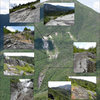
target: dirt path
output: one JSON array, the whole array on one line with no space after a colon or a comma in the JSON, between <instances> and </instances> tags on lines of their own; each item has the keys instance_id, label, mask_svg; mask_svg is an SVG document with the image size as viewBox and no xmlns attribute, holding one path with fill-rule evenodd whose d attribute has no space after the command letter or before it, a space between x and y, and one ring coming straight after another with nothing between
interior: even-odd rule
<instances>
[{"instance_id":1,"label":"dirt path","mask_svg":"<svg viewBox=\"0 0 100 100\"><path fill-rule=\"evenodd\" d=\"M64 15L66 16L59 17L53 20L51 20L45 25L51 25L55 26L56 25L69 26L74 24L74 14L70 14L68 15Z\"/></svg>"},{"instance_id":2,"label":"dirt path","mask_svg":"<svg viewBox=\"0 0 100 100\"><path fill-rule=\"evenodd\" d=\"M40 90L40 88L45 77L45 75L48 69L48 66L47 68L41 71L38 78L38 87Z\"/></svg>"},{"instance_id":3,"label":"dirt path","mask_svg":"<svg viewBox=\"0 0 100 100\"><path fill-rule=\"evenodd\" d=\"M71 40L76 41L78 40L69 32L66 33L70 36Z\"/></svg>"}]
</instances>

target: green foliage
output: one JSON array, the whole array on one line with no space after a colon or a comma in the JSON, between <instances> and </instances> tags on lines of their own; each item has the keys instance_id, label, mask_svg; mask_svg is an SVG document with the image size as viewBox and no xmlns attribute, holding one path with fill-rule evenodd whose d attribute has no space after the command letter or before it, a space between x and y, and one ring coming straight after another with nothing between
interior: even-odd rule
<instances>
[{"instance_id":1,"label":"green foliage","mask_svg":"<svg viewBox=\"0 0 100 100\"><path fill-rule=\"evenodd\" d=\"M29 8L34 9L35 9L35 8L34 4L39 2L41 0L37 0L34 2L30 2L26 4L21 4L23 5L19 4L20 5L13 7L14 8L10 9L10 13L14 12L23 8L31 9Z\"/></svg>"},{"instance_id":2,"label":"green foliage","mask_svg":"<svg viewBox=\"0 0 100 100\"><path fill-rule=\"evenodd\" d=\"M24 66L12 66L10 67L14 67L18 69L20 71L18 72L23 71L29 73L33 73L34 71L34 69L27 64Z\"/></svg>"},{"instance_id":3,"label":"green foliage","mask_svg":"<svg viewBox=\"0 0 100 100\"><path fill-rule=\"evenodd\" d=\"M70 100L70 96L71 94L67 91L63 89L58 89L48 88L48 95L52 95L53 96L55 100ZM49 100L53 100L51 99L49 98Z\"/></svg>"},{"instance_id":4,"label":"green foliage","mask_svg":"<svg viewBox=\"0 0 100 100\"><path fill-rule=\"evenodd\" d=\"M31 31L31 29L28 29L26 26L23 31Z\"/></svg>"},{"instance_id":5,"label":"green foliage","mask_svg":"<svg viewBox=\"0 0 100 100\"><path fill-rule=\"evenodd\" d=\"M96 92L96 84L88 81L76 79L71 79L69 80L73 83L71 84L76 86L77 85L78 85L83 87L87 89L88 90Z\"/></svg>"},{"instance_id":6,"label":"green foliage","mask_svg":"<svg viewBox=\"0 0 100 100\"><path fill-rule=\"evenodd\" d=\"M56 19L58 17L70 14L75 13L75 10L72 10L68 12L64 11L62 11L58 12L60 11L56 12L58 11L54 12L56 11L52 12L45 12L44 10L44 24L45 24L51 20L52 19Z\"/></svg>"},{"instance_id":7,"label":"green foliage","mask_svg":"<svg viewBox=\"0 0 100 100\"><path fill-rule=\"evenodd\" d=\"M11 83L13 83L17 84L19 81L19 79L15 78L17 79L11 79Z\"/></svg>"},{"instance_id":8,"label":"green foliage","mask_svg":"<svg viewBox=\"0 0 100 100\"><path fill-rule=\"evenodd\" d=\"M90 47L92 48L87 49L81 48L77 48L74 44L73 49L74 53L78 53L85 52L90 52L94 54L96 54L96 47L94 48Z\"/></svg>"},{"instance_id":9,"label":"green foliage","mask_svg":"<svg viewBox=\"0 0 100 100\"><path fill-rule=\"evenodd\" d=\"M4 34L6 34L13 33L5 27L4 28Z\"/></svg>"}]
</instances>

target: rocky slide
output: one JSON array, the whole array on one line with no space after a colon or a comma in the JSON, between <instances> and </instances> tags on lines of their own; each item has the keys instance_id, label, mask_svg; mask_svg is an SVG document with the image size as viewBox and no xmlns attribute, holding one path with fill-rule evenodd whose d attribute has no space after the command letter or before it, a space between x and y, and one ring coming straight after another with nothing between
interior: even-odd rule
<instances>
[{"instance_id":1,"label":"rocky slide","mask_svg":"<svg viewBox=\"0 0 100 100\"><path fill-rule=\"evenodd\" d=\"M40 20L40 3L35 4L33 5L37 8L36 9L32 9L24 8L11 13L10 14L10 22L39 22Z\"/></svg>"},{"instance_id":2,"label":"rocky slide","mask_svg":"<svg viewBox=\"0 0 100 100\"><path fill-rule=\"evenodd\" d=\"M57 18L53 20L51 20L47 23L45 24L47 25L51 25L56 26L57 25L66 26L70 26L74 24L74 14L70 14L68 15L62 16Z\"/></svg>"}]
</instances>

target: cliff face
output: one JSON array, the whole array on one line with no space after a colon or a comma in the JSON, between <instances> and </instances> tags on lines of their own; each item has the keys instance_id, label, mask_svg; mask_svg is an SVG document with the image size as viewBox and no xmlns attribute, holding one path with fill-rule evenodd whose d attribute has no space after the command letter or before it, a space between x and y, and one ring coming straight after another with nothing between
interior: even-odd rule
<instances>
[{"instance_id":1,"label":"cliff face","mask_svg":"<svg viewBox=\"0 0 100 100\"><path fill-rule=\"evenodd\" d=\"M33 32L20 32L22 33L13 34L15 35L8 33L10 34L5 35L4 38L4 49L34 49L34 44L33 39L30 39L34 37L33 34Z\"/></svg>"},{"instance_id":2,"label":"cliff face","mask_svg":"<svg viewBox=\"0 0 100 100\"><path fill-rule=\"evenodd\" d=\"M33 100L33 81L32 80L26 80L22 82L18 82L18 83L11 83L11 100ZM24 80L24 79L23 79Z\"/></svg>"},{"instance_id":3,"label":"cliff face","mask_svg":"<svg viewBox=\"0 0 100 100\"><path fill-rule=\"evenodd\" d=\"M96 57L95 54L89 53L90 52L85 52L83 53L78 53L74 54L74 72L76 73L80 73L91 72L95 72L96 70L96 60L95 62Z\"/></svg>"}]
</instances>

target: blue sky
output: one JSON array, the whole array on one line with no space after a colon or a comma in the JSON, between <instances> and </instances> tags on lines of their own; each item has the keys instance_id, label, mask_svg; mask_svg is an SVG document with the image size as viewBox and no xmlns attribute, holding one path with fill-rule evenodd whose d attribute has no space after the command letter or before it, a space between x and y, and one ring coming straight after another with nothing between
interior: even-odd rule
<instances>
[{"instance_id":1,"label":"blue sky","mask_svg":"<svg viewBox=\"0 0 100 100\"><path fill-rule=\"evenodd\" d=\"M79 48L89 49L91 47L96 47L96 42L74 42L74 45Z\"/></svg>"},{"instance_id":2,"label":"blue sky","mask_svg":"<svg viewBox=\"0 0 100 100\"><path fill-rule=\"evenodd\" d=\"M33 32L34 30L34 26L8 26L6 28L13 32L17 31L15 30L22 31L23 31L24 28L27 27L27 28L32 30Z\"/></svg>"}]
</instances>

